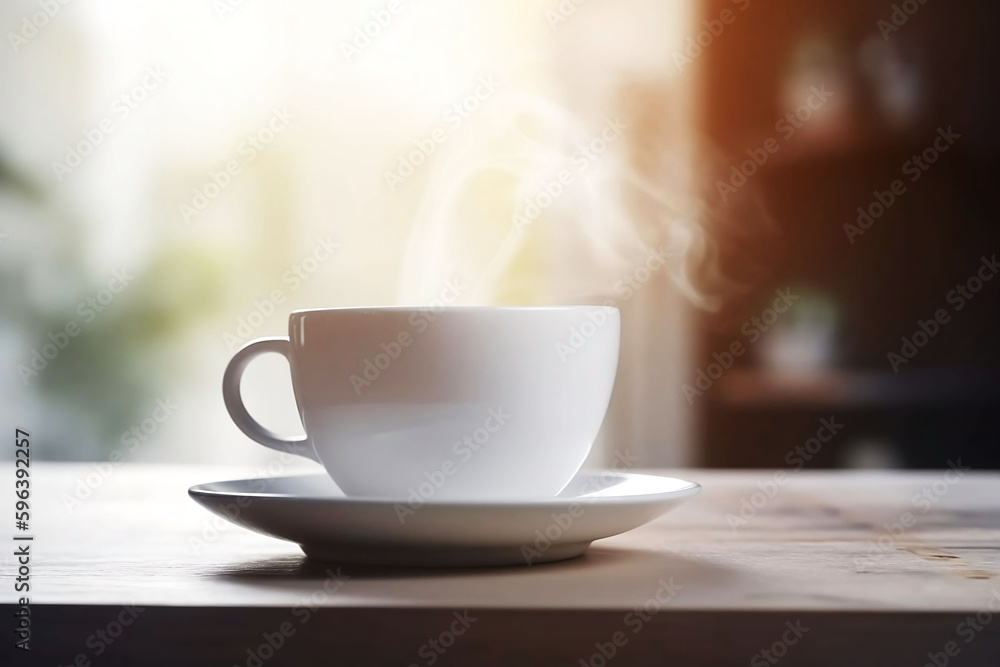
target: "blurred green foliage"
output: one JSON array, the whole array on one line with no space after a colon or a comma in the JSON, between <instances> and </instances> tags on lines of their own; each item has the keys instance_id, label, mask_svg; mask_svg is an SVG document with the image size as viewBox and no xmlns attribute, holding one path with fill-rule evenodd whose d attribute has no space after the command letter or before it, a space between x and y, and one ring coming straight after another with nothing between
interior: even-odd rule
<instances>
[{"instance_id":1,"label":"blurred green foliage","mask_svg":"<svg viewBox=\"0 0 1000 667\"><path fill-rule=\"evenodd\" d=\"M65 331L68 322L78 322L81 330L42 371L25 383L26 390L38 392L46 414L56 410L62 427L51 432L66 437L67 427L80 444L79 458L119 448L121 433L143 419L151 404L163 395L164 388L185 369L185 337L222 306L224 272L217 258L195 245L161 246L141 270L129 269L134 279L90 322L79 314L78 304L107 286L108 275L95 275L85 267L80 223L50 207L44 191L0 159L0 195L17 198L27 206L40 211L39 222L58 226L53 235L59 242L33 248L28 256L16 256L0 265L0 296L4 305L0 326L17 329L29 348L38 350L51 341L49 334ZM75 292L54 302L38 296L27 273L41 264ZM47 449L57 456L74 458L73 443L63 443L56 447L41 447L43 457ZM18 239L6 238L4 253L16 253Z\"/></svg>"}]
</instances>

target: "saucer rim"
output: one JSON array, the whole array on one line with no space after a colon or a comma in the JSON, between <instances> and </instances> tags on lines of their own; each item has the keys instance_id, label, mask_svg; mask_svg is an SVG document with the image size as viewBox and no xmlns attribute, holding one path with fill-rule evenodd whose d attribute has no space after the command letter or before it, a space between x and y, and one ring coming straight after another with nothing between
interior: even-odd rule
<instances>
[{"instance_id":1,"label":"saucer rim","mask_svg":"<svg viewBox=\"0 0 1000 667\"><path fill-rule=\"evenodd\" d=\"M570 305L529 306L485 306L465 305L443 306L440 312L469 313L500 312L543 312L584 310L605 307L610 308L620 313L620 309L615 306L602 306L598 304L572 304ZM321 312L356 313L370 313L383 311L390 312L414 312L427 310L425 306L418 306L396 305L394 306L347 306L324 308L308 308L292 310L289 316Z\"/></svg>"},{"instance_id":2,"label":"saucer rim","mask_svg":"<svg viewBox=\"0 0 1000 667\"><path fill-rule=\"evenodd\" d=\"M677 481L687 485L675 490L616 496L559 496L531 499L514 499L427 500L420 506L442 508L471 507L531 508L541 506L563 506L574 503L587 504L599 503L603 505L640 503L645 504L658 499L684 499L699 494L703 488L699 483L665 475L611 471L594 471L585 475L598 476L607 472L624 477L643 477ZM246 497L278 502L347 503L368 506L391 506L408 503L409 498L363 497L352 497L346 496L327 497L247 491L243 492L206 489L207 485L244 483L254 481L293 478L326 477L326 473L306 473L293 475L285 475L214 481L197 484L188 489L188 495L192 498L213 498Z\"/></svg>"}]
</instances>

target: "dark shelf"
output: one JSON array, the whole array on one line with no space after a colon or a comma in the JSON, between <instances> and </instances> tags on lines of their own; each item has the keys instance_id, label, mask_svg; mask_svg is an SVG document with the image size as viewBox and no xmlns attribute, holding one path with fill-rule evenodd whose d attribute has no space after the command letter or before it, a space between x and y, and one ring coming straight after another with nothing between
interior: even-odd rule
<instances>
[{"instance_id":1,"label":"dark shelf","mask_svg":"<svg viewBox=\"0 0 1000 667\"><path fill-rule=\"evenodd\" d=\"M886 48L876 25L892 8L859 0L757 3L742 13L700 61L704 76L701 124L711 168L720 170L722 182L740 181L734 169L747 177L737 196L716 187L721 212L714 223L719 270L739 287L716 312L701 316L697 368L705 368L734 341L747 342L744 326L769 308L776 288L809 291L836 306L834 357L842 367L796 375L767 372L761 350L753 349L705 393L698 425L706 463L715 466L781 466L788 452L815 436L820 419L836 416L850 425L809 465L838 466L840 452L867 440L892 443L911 467L939 467L956 456L979 467L1000 467L1000 423L995 418L1000 402L1000 279L984 280L974 299L955 301L955 288L975 278L983 258L1000 252L1000 216L995 185L1000 174L1000 125L994 121L1000 93L997 77L982 63L995 62L1000 49L996 36L1000 7L996 2L925 3ZM942 308L952 317L915 358L894 375L887 358ZM826 83L835 105L814 107L792 134L778 126L792 107L808 100L808 90ZM907 162L933 145L939 129L950 127L961 136L915 172ZM701 10L708 20L733 4L729 0L705 0ZM748 157L760 167L744 168Z\"/></svg>"},{"instance_id":2,"label":"dark shelf","mask_svg":"<svg viewBox=\"0 0 1000 667\"><path fill-rule=\"evenodd\" d=\"M833 407L866 408L940 406L949 404L1000 403L1000 370L992 371L961 368L943 368L908 371L897 374L878 371L844 370L834 369L797 374L760 370L732 370L720 380L710 396L715 401L735 407L773 408Z\"/></svg>"}]
</instances>

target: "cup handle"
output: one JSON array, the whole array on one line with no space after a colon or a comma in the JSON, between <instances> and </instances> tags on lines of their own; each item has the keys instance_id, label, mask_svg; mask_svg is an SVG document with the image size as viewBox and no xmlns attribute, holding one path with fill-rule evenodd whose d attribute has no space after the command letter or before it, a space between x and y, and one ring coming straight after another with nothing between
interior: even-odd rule
<instances>
[{"instance_id":1,"label":"cup handle","mask_svg":"<svg viewBox=\"0 0 1000 667\"><path fill-rule=\"evenodd\" d=\"M320 462L306 436L290 439L283 438L262 426L249 414L242 400L240 385L243 372L254 357L264 353L272 352L281 354L290 362L289 354L290 342L287 337L257 339L247 344L236 353L227 366L223 379L223 398L229 414L239 429L246 435L258 443L278 451L291 453Z\"/></svg>"}]
</instances>

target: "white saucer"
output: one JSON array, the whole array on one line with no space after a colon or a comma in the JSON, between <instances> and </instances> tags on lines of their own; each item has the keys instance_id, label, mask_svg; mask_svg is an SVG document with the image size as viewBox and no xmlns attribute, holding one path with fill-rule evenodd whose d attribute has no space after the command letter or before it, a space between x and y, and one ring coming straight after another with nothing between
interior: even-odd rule
<instances>
[{"instance_id":1,"label":"white saucer","mask_svg":"<svg viewBox=\"0 0 1000 667\"><path fill-rule=\"evenodd\" d=\"M558 497L526 501L434 502L433 498L418 506L399 500L346 497L325 474L216 482L191 487L188 495L210 511L250 530L298 543L307 556L343 564L430 566L469 566L524 565L563 560L581 555L592 541L626 532L653 520L700 491L698 484L668 477L612 472L579 474Z\"/></svg>"}]
</instances>

